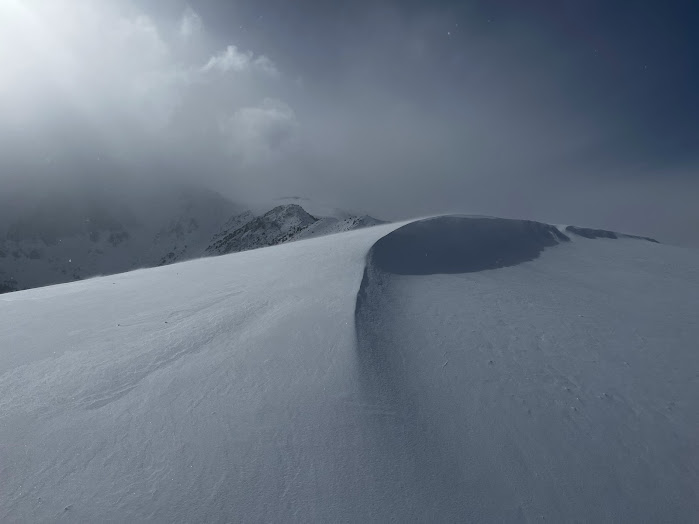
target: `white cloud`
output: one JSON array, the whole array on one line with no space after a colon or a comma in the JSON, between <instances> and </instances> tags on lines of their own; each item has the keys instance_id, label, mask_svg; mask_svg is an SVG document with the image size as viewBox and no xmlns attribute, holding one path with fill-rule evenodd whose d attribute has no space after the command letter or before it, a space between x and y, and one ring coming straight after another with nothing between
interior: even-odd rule
<instances>
[{"instance_id":1,"label":"white cloud","mask_svg":"<svg viewBox=\"0 0 699 524\"><path fill-rule=\"evenodd\" d=\"M275 65L267 56L261 55L254 60L254 66L259 70L269 75L274 77L279 76L279 72Z\"/></svg>"},{"instance_id":2,"label":"white cloud","mask_svg":"<svg viewBox=\"0 0 699 524\"><path fill-rule=\"evenodd\" d=\"M244 71L249 67L253 56L251 52L242 52L234 45L229 45L223 52L211 57L202 69L205 72L213 70L217 70L222 72L235 71Z\"/></svg>"},{"instance_id":3,"label":"white cloud","mask_svg":"<svg viewBox=\"0 0 699 524\"><path fill-rule=\"evenodd\" d=\"M190 7L183 13L176 31L169 33L160 27L157 20L128 0L102 0L98 2L83 0L0 0L0 115L0 137L10 137L11 141L0 142L0 162L14 155L21 162L46 155L48 151L79 151L81 155L90 149L98 148L119 158L176 157L186 150L206 151L207 162L217 163L221 169L230 165L231 142L240 144L238 158L247 160L269 156L291 131L296 116L288 105L263 99L283 87L277 68L270 58L230 45L214 56L201 19ZM221 114L233 115L227 125L220 126ZM211 56L202 68L201 57ZM239 76L224 73L245 73L242 82Z\"/></svg>"},{"instance_id":4,"label":"white cloud","mask_svg":"<svg viewBox=\"0 0 699 524\"><path fill-rule=\"evenodd\" d=\"M0 14L15 33L0 32L0 47L3 51L2 62L11 66L0 71L0 107L7 108L5 124L10 125L9 119L36 127L31 133L45 133L66 123L55 120L68 117L72 126L79 121L93 129L83 131L91 136L104 135L105 140L118 141L129 134L124 125L143 131L163 127L178 99L186 73L173 55L171 48L154 21L150 17L123 4L117 5L110 2L91 3L78 0L57 0L50 2L27 0L22 6Z\"/></svg>"},{"instance_id":5,"label":"white cloud","mask_svg":"<svg viewBox=\"0 0 699 524\"><path fill-rule=\"evenodd\" d=\"M225 73L230 71L241 72L252 69L263 72L272 76L278 76L278 71L274 63L267 57L263 55L255 57L253 53L249 51L242 52L234 45L229 45L225 50L218 54L211 57L208 61L202 68L203 73L215 70Z\"/></svg>"},{"instance_id":6,"label":"white cloud","mask_svg":"<svg viewBox=\"0 0 699 524\"><path fill-rule=\"evenodd\" d=\"M188 39L198 34L202 31L203 25L201 18L194 10L189 7L187 7L181 19L179 30L180 36L185 39Z\"/></svg>"},{"instance_id":7,"label":"white cloud","mask_svg":"<svg viewBox=\"0 0 699 524\"><path fill-rule=\"evenodd\" d=\"M238 109L233 115L222 123L221 130L228 139L229 151L232 155L239 158L246 164L254 164L263 163L275 159L290 148L293 143L298 126L298 121L292 108L279 99L266 98L260 105Z\"/></svg>"}]
</instances>

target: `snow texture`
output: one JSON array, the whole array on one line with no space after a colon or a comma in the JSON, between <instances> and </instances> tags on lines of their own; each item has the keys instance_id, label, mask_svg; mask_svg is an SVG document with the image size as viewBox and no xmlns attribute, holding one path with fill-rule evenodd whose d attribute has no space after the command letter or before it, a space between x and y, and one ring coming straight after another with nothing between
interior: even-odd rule
<instances>
[{"instance_id":1,"label":"snow texture","mask_svg":"<svg viewBox=\"0 0 699 524\"><path fill-rule=\"evenodd\" d=\"M385 225L234 254L0 296L0 521L5 522L386 522L486 521L695 522L699 519L699 365L697 311L699 307L699 252L633 239L565 239L558 229L537 223L454 216L405 225Z\"/></svg>"}]
</instances>

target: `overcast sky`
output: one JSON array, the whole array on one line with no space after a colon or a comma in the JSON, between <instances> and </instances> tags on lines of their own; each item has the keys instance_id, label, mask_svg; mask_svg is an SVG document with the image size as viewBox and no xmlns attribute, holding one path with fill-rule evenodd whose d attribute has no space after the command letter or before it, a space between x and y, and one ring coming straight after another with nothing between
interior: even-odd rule
<instances>
[{"instance_id":1,"label":"overcast sky","mask_svg":"<svg viewBox=\"0 0 699 524\"><path fill-rule=\"evenodd\" d=\"M0 182L9 189L21 182L45 188L52 181L70 185L138 177L145 182L185 181L203 183L239 200L299 195L390 219L444 212L472 212L614 228L657 236L669 242L699 245L699 37L699 9L693 1L642 2L578 1L462 1L458 2L261 0L0 0Z\"/></svg>"}]
</instances>

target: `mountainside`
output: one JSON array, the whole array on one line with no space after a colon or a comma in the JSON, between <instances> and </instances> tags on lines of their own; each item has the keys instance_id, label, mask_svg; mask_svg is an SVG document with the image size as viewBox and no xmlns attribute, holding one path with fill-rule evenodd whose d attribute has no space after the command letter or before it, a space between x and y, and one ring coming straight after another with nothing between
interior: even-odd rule
<instances>
[{"instance_id":1,"label":"mountainside","mask_svg":"<svg viewBox=\"0 0 699 524\"><path fill-rule=\"evenodd\" d=\"M8 220L3 236L0 232L0 283L12 278L15 290L75 280L101 274L108 274L157 265L173 251L183 258L199 255L226 217L238 212L239 207L215 193L187 188L143 195L141 201L118 204L109 194L85 195L64 194L52 195L26 207L20 215Z\"/></svg>"},{"instance_id":2,"label":"mountainside","mask_svg":"<svg viewBox=\"0 0 699 524\"><path fill-rule=\"evenodd\" d=\"M107 195L55 195L37 202L0 227L0 293L81 279L102 274L111 274L146 267L157 266L204 256L209 256L273 245L292 240L374 225L380 222L368 217L346 217L338 227L339 221L334 217L313 217L297 204L281 205L259 216L215 193L198 189L187 188L149 195L130 206L118 205Z\"/></svg>"},{"instance_id":3,"label":"mountainside","mask_svg":"<svg viewBox=\"0 0 699 524\"><path fill-rule=\"evenodd\" d=\"M220 255L279 244L284 242L343 232L381 224L382 222L368 216L350 216L339 218L334 216L326 217L314 217L298 204L286 204L278 206L261 216L256 217L249 212L235 217L224 225L215 237L213 242L206 248L205 255Z\"/></svg>"},{"instance_id":4,"label":"mountainside","mask_svg":"<svg viewBox=\"0 0 699 524\"><path fill-rule=\"evenodd\" d=\"M699 352L695 351L699 333L699 251L603 232L514 220L453 216L376 227L255 250L0 296L0 522L199 522L203 521L280 522L449 522L482 521L696 522L699 518ZM297 209L285 209L265 219L266 232L301 223L311 220Z\"/></svg>"},{"instance_id":5,"label":"mountainside","mask_svg":"<svg viewBox=\"0 0 699 524\"><path fill-rule=\"evenodd\" d=\"M297 205L286 205L276 207L260 217L254 217L241 225L237 224L226 231L222 231L217 235L218 239L205 250L206 255L217 255L275 245L293 239L295 235L319 220L307 213L304 209Z\"/></svg>"}]
</instances>

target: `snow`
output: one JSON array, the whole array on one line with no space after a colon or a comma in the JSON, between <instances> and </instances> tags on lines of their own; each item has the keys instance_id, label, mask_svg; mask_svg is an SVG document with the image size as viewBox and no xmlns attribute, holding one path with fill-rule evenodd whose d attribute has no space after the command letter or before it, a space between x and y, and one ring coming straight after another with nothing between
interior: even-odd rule
<instances>
[{"instance_id":1,"label":"snow","mask_svg":"<svg viewBox=\"0 0 699 524\"><path fill-rule=\"evenodd\" d=\"M295 235L295 239L303 239L332 234L335 234L365 227L369 227L381 224L382 222L374 218L367 215L361 216L351 216L346 218L322 217L316 222L310 225Z\"/></svg>"},{"instance_id":2,"label":"snow","mask_svg":"<svg viewBox=\"0 0 699 524\"><path fill-rule=\"evenodd\" d=\"M577 238L569 243L542 224L457 217L424 221L417 226L385 225L229 255L0 296L0 522L373 521L696 521L699 517L699 391L698 368L699 252L635 239ZM464 254L458 243L467 241L483 267L462 266L460 271L444 272L444 260ZM400 263L380 257L383 245L410 258L429 253L435 265ZM510 257L508 247L516 236L522 249Z\"/></svg>"}]
</instances>

